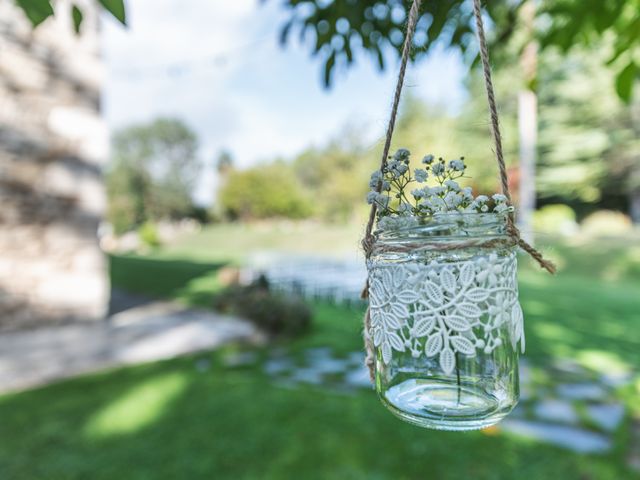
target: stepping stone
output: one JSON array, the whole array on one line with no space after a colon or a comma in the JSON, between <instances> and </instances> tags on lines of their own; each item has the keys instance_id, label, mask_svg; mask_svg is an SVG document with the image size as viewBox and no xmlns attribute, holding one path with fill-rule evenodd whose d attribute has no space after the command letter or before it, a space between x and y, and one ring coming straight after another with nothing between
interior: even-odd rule
<instances>
[{"instance_id":1,"label":"stepping stone","mask_svg":"<svg viewBox=\"0 0 640 480\"><path fill-rule=\"evenodd\" d=\"M308 383L318 385L323 383L323 377L322 372L311 368L303 368L295 370L289 379L293 382L298 383Z\"/></svg>"},{"instance_id":2,"label":"stepping stone","mask_svg":"<svg viewBox=\"0 0 640 480\"><path fill-rule=\"evenodd\" d=\"M519 377L521 384L527 384L531 383L532 379L532 372L529 363L521 359L519 362Z\"/></svg>"},{"instance_id":3,"label":"stepping stone","mask_svg":"<svg viewBox=\"0 0 640 480\"><path fill-rule=\"evenodd\" d=\"M356 352L352 352L347 356L348 362L354 365L363 365L364 363L365 357L365 353L360 351Z\"/></svg>"},{"instance_id":4,"label":"stepping stone","mask_svg":"<svg viewBox=\"0 0 640 480\"><path fill-rule=\"evenodd\" d=\"M306 350L305 354L308 359L331 358L333 355L332 349L328 347L318 347L316 348L311 348Z\"/></svg>"},{"instance_id":5,"label":"stepping stone","mask_svg":"<svg viewBox=\"0 0 640 480\"><path fill-rule=\"evenodd\" d=\"M601 385L594 383L578 383L574 384L562 384L557 387L557 391L560 396L567 399L576 400L599 400L604 398L607 394Z\"/></svg>"},{"instance_id":6,"label":"stepping stone","mask_svg":"<svg viewBox=\"0 0 640 480\"><path fill-rule=\"evenodd\" d=\"M615 431L622 421L624 417L625 411L622 404L601 404L599 405L589 405L586 409L587 414L592 421L601 428L607 431L611 432Z\"/></svg>"},{"instance_id":7,"label":"stepping stone","mask_svg":"<svg viewBox=\"0 0 640 480\"><path fill-rule=\"evenodd\" d=\"M579 420L578 414L572 404L568 401L552 399L548 399L535 404L534 409L534 413L539 419L570 424L577 424Z\"/></svg>"},{"instance_id":8,"label":"stepping stone","mask_svg":"<svg viewBox=\"0 0 640 480\"><path fill-rule=\"evenodd\" d=\"M525 402L529 401L532 397L532 389L527 385L522 385L521 383L520 388L519 401Z\"/></svg>"},{"instance_id":9,"label":"stepping stone","mask_svg":"<svg viewBox=\"0 0 640 480\"><path fill-rule=\"evenodd\" d=\"M579 364L573 360L569 359L558 359L555 363L554 361L553 369L563 373L579 376L583 377L587 375L587 371Z\"/></svg>"},{"instance_id":10,"label":"stepping stone","mask_svg":"<svg viewBox=\"0 0 640 480\"><path fill-rule=\"evenodd\" d=\"M509 413L509 418L513 419L514 418L523 418L529 415L527 415L526 407L522 403L518 403L514 409Z\"/></svg>"},{"instance_id":11,"label":"stepping stone","mask_svg":"<svg viewBox=\"0 0 640 480\"><path fill-rule=\"evenodd\" d=\"M331 374L340 373L345 371L347 367L347 363L345 360L333 358L325 357L321 357L313 360L309 368L325 374Z\"/></svg>"},{"instance_id":12,"label":"stepping stone","mask_svg":"<svg viewBox=\"0 0 640 480\"><path fill-rule=\"evenodd\" d=\"M498 425L503 431L535 440L564 448L580 453L602 453L612 449L612 441L606 436L576 427L555 425L547 423L529 421L517 419L506 419Z\"/></svg>"},{"instance_id":13,"label":"stepping stone","mask_svg":"<svg viewBox=\"0 0 640 480\"><path fill-rule=\"evenodd\" d=\"M345 383L350 386L358 388L363 388L372 389L373 385L370 379L369 372L367 368L363 365L359 367L351 370L346 373L344 379Z\"/></svg>"},{"instance_id":14,"label":"stepping stone","mask_svg":"<svg viewBox=\"0 0 640 480\"><path fill-rule=\"evenodd\" d=\"M291 370L295 367L291 359L286 357L281 358L273 358L269 359L264 363L263 370L268 374L274 376Z\"/></svg>"},{"instance_id":15,"label":"stepping stone","mask_svg":"<svg viewBox=\"0 0 640 480\"><path fill-rule=\"evenodd\" d=\"M625 386L629 384L633 379L633 375L628 372L620 372L616 373L609 373L603 374L600 378L602 383L609 387L614 388Z\"/></svg>"}]
</instances>

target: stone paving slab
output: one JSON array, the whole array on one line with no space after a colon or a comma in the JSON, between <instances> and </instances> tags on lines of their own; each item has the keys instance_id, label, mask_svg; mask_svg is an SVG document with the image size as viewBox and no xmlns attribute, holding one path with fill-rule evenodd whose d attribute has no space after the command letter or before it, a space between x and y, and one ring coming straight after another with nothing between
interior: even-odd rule
<instances>
[{"instance_id":1,"label":"stone paving slab","mask_svg":"<svg viewBox=\"0 0 640 480\"><path fill-rule=\"evenodd\" d=\"M611 404L590 405L586 407L586 412L589 417L589 419L601 428L609 432L615 431L623 421L625 413L624 406L620 403L613 403Z\"/></svg>"},{"instance_id":2,"label":"stone paving slab","mask_svg":"<svg viewBox=\"0 0 640 480\"><path fill-rule=\"evenodd\" d=\"M521 397L521 401L512 414L496 426L499 430L577 452L597 454L610 451L613 446L612 433L618 429L624 420L625 412L624 405L611 398L612 387L605 382L592 381L588 371L578 368L570 361L566 361L556 370L569 372L556 374L561 381L571 377L572 383L561 383L552 389L543 389L539 387L535 398L530 394ZM290 355L284 350L273 351L262 365L264 372L275 380L277 385L292 389L301 384L323 385L335 392L351 392L355 389L373 389L367 368L363 366L364 352L352 352L346 355L336 356L329 347L308 349L301 358ZM521 390L534 391L532 367L525 360L520 364ZM640 463L640 456L628 461ZM586 421L579 412L583 408Z\"/></svg>"},{"instance_id":3,"label":"stone paving slab","mask_svg":"<svg viewBox=\"0 0 640 480\"><path fill-rule=\"evenodd\" d=\"M568 384L560 384L557 388L557 393L563 398L575 400L600 400L606 397L607 393L601 385L593 382L582 382L584 383Z\"/></svg>"},{"instance_id":4,"label":"stone paving slab","mask_svg":"<svg viewBox=\"0 0 640 480\"><path fill-rule=\"evenodd\" d=\"M507 418L500 423L498 428L504 431L524 437L551 444L581 453L604 453L611 449L612 445L612 440L606 436L581 428L542 422Z\"/></svg>"},{"instance_id":5,"label":"stone paving slab","mask_svg":"<svg viewBox=\"0 0 640 480\"><path fill-rule=\"evenodd\" d=\"M0 336L0 392L12 391L40 385L63 378L111 367L165 359L201 350L211 349L232 341L262 343L264 338L251 323L232 317L220 315L210 311L191 309L169 302L153 302L118 313L103 322L8 333Z\"/></svg>"},{"instance_id":6,"label":"stone paving slab","mask_svg":"<svg viewBox=\"0 0 640 480\"><path fill-rule=\"evenodd\" d=\"M572 424L576 424L579 422L579 418L574 406L569 401L556 399L543 399L535 404L533 408L534 413L537 418L549 421Z\"/></svg>"}]
</instances>

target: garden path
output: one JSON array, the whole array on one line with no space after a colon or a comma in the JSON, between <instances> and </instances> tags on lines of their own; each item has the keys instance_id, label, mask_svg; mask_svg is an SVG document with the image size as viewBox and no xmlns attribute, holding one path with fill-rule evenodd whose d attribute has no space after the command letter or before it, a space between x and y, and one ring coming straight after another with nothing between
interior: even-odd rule
<instances>
[{"instance_id":1,"label":"garden path","mask_svg":"<svg viewBox=\"0 0 640 480\"><path fill-rule=\"evenodd\" d=\"M102 322L70 325L7 333L0 336L0 393L36 386L80 374L118 366L165 359L200 350L209 350L230 342L262 343L262 337L253 325L243 320L218 314L211 311L188 308L174 302L154 301L118 311Z\"/></svg>"},{"instance_id":2,"label":"garden path","mask_svg":"<svg viewBox=\"0 0 640 480\"><path fill-rule=\"evenodd\" d=\"M504 420L494 427L486 430L487 434L496 434L504 432L578 452L592 454L608 453L614 446L615 434L624 424L626 413L623 403L617 398L616 392L633 381L633 375L600 376L569 360L563 360L545 368L532 365L525 359L520 359L521 399L515 410ZM346 394L362 388L371 390L368 371L363 365L364 356L363 352L353 352L347 355L335 355L331 348L315 348L306 350L302 355L292 355L283 350L274 350L261 366L262 370L278 384L290 388L303 384L319 385ZM230 369L255 364L261 360L258 356L248 351L227 355L225 362ZM639 460L640 452L635 451L639 445L632 441L627 452L630 465ZM541 384L535 377L542 377L553 380Z\"/></svg>"}]
</instances>

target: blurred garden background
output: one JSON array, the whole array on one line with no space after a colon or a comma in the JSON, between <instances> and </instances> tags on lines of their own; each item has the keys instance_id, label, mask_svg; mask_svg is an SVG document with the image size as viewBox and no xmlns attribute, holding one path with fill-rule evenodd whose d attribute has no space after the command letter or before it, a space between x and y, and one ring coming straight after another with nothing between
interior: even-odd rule
<instances>
[{"instance_id":1,"label":"blurred garden background","mask_svg":"<svg viewBox=\"0 0 640 480\"><path fill-rule=\"evenodd\" d=\"M519 278L528 347L521 363L521 403L507 419L490 429L461 434L423 430L395 420L378 402L363 365L361 289L367 276L360 244L368 209L365 199L370 175L379 162L409 0L264 0L260 1L170 0L0 0L0 419L0 479L158 478L517 479L640 479L640 0L491 0L486 6L494 74L511 182L522 232L559 266L557 276L548 276L522 255ZM472 176L467 182L477 195L499 190L469 0L424 0L393 146L453 158L464 156Z\"/></svg>"}]
</instances>

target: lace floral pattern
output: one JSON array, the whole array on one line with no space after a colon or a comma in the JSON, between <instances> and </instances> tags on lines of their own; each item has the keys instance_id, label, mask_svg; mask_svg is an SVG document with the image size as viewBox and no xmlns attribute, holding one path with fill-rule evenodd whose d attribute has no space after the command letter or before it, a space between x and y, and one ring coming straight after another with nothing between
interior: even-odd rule
<instances>
[{"instance_id":1,"label":"lace floral pattern","mask_svg":"<svg viewBox=\"0 0 640 480\"><path fill-rule=\"evenodd\" d=\"M489 354L503 342L497 333L506 323L509 327L510 339L514 349L519 341L523 353L525 344L523 325L523 313L518 301L515 252L503 257L493 253L458 262L405 263L388 265L374 264L370 266L370 295L371 333L375 347L380 349L383 363L390 364L394 352L409 352L415 358L425 355L430 358L437 357L442 370L448 374L455 370L456 354L472 356L479 350Z\"/></svg>"}]
</instances>

